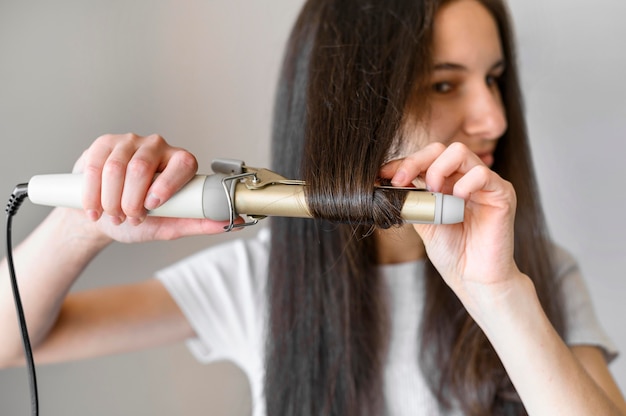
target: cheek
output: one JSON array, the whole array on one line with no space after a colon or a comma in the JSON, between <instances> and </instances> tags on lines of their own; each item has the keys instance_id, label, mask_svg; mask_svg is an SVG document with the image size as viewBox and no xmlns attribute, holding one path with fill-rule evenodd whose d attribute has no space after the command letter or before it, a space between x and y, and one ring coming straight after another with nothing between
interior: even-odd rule
<instances>
[{"instance_id":1,"label":"cheek","mask_svg":"<svg viewBox=\"0 0 626 416\"><path fill-rule=\"evenodd\" d=\"M390 153L388 160L405 157L419 150L430 143L439 142L447 145L453 142L462 140L460 133L462 122L456 110L450 106L436 105L432 105L429 117L423 121L412 120L406 123L403 129L402 138L396 147Z\"/></svg>"},{"instance_id":2,"label":"cheek","mask_svg":"<svg viewBox=\"0 0 626 416\"><path fill-rule=\"evenodd\" d=\"M461 129L462 124L461 119L453 108L434 105L429 120L425 134L428 143L439 142L447 145L453 142Z\"/></svg>"}]
</instances>

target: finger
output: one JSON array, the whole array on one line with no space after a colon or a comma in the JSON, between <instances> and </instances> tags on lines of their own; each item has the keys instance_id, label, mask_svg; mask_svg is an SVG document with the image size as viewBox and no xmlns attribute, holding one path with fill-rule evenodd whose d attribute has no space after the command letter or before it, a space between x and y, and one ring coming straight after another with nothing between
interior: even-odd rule
<instances>
[{"instance_id":1,"label":"finger","mask_svg":"<svg viewBox=\"0 0 626 416\"><path fill-rule=\"evenodd\" d=\"M133 223L137 224L142 222L146 215L146 211L144 204L148 190L156 174L161 166L166 164L169 157L165 141L159 136L149 137L144 139L142 144L133 154L126 167L125 177L121 197L121 208L124 213Z\"/></svg>"},{"instance_id":2,"label":"finger","mask_svg":"<svg viewBox=\"0 0 626 416\"><path fill-rule=\"evenodd\" d=\"M444 178L442 183L440 187L434 190L432 185L425 185L426 188L434 192L439 192L445 194L454 194L454 188L456 184L463 176L463 175L457 172Z\"/></svg>"},{"instance_id":3,"label":"finger","mask_svg":"<svg viewBox=\"0 0 626 416\"><path fill-rule=\"evenodd\" d=\"M389 162L388 162L381 167L379 171L379 177L387 179L391 179L396 172L398 168L402 162L402 159L397 159Z\"/></svg>"},{"instance_id":4,"label":"finger","mask_svg":"<svg viewBox=\"0 0 626 416\"><path fill-rule=\"evenodd\" d=\"M110 136L101 136L85 151L77 163L76 169L83 172L83 183L82 204L89 219L96 221L102 214L103 210L101 200L101 189L102 173L103 167L113 148L113 144L110 139Z\"/></svg>"},{"instance_id":5,"label":"finger","mask_svg":"<svg viewBox=\"0 0 626 416\"><path fill-rule=\"evenodd\" d=\"M215 221L207 219L168 218L159 220L167 220L168 227L160 227L153 239L160 240L174 240L182 237L198 235L216 234L225 232L225 227L229 226L229 221ZM233 224L243 224L244 222L241 217L236 217ZM238 231L244 228L237 227L230 231ZM151 217L146 220L146 224L155 219Z\"/></svg>"},{"instance_id":6,"label":"finger","mask_svg":"<svg viewBox=\"0 0 626 416\"><path fill-rule=\"evenodd\" d=\"M453 191L454 195L467 200L472 199L476 202L483 203L483 196L488 197L490 205L500 205L500 202L508 206L515 206L515 193L511 184L503 179L485 165L477 165L471 169L456 182Z\"/></svg>"},{"instance_id":7,"label":"finger","mask_svg":"<svg viewBox=\"0 0 626 416\"><path fill-rule=\"evenodd\" d=\"M122 140L113 148L102 169L101 192L101 202L104 213L110 217L114 223L120 223L124 221L126 217L121 203L128 163L136 152L137 146L136 141Z\"/></svg>"},{"instance_id":8,"label":"finger","mask_svg":"<svg viewBox=\"0 0 626 416\"><path fill-rule=\"evenodd\" d=\"M431 164L427 169L425 176L426 183L429 189L435 192L442 192L446 189L449 189L468 172L473 168L477 166L485 166L483 162L466 145L459 143L453 143L444 150Z\"/></svg>"},{"instance_id":9,"label":"finger","mask_svg":"<svg viewBox=\"0 0 626 416\"><path fill-rule=\"evenodd\" d=\"M395 186L409 186L413 180L428 169L428 168L439 155L445 151L445 146L440 143L432 143L401 160L385 165L381 171L387 175L382 177L391 177L391 183Z\"/></svg>"},{"instance_id":10,"label":"finger","mask_svg":"<svg viewBox=\"0 0 626 416\"><path fill-rule=\"evenodd\" d=\"M85 150L76 161L72 169L72 173L81 173L83 172L85 167L85 163L87 156L88 151L86 150Z\"/></svg>"},{"instance_id":11,"label":"finger","mask_svg":"<svg viewBox=\"0 0 626 416\"><path fill-rule=\"evenodd\" d=\"M143 202L146 209L155 209L166 201L192 179L197 172L198 164L196 158L190 153L181 149L174 149L171 153L167 164L159 176L152 183Z\"/></svg>"}]
</instances>

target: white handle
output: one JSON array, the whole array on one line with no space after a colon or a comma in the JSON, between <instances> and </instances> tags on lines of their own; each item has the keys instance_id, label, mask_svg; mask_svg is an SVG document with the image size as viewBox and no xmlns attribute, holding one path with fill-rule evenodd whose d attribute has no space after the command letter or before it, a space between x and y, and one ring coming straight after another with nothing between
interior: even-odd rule
<instances>
[{"instance_id":1,"label":"white handle","mask_svg":"<svg viewBox=\"0 0 626 416\"><path fill-rule=\"evenodd\" d=\"M82 209L83 179L83 174L50 174L48 175L39 175L32 177L28 184L28 197L34 204ZM203 189L207 175L197 175L162 206L149 212L150 215L168 217L197 218L205 218L203 207ZM225 195L222 189L222 200L225 200ZM225 217L218 220L229 219Z\"/></svg>"}]
</instances>

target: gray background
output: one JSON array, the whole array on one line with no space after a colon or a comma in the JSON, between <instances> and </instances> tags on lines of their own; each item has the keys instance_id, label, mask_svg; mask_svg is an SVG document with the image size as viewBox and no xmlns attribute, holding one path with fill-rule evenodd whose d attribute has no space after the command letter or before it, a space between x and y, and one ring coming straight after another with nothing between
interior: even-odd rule
<instances>
[{"instance_id":1,"label":"gray background","mask_svg":"<svg viewBox=\"0 0 626 416\"><path fill-rule=\"evenodd\" d=\"M208 172L213 157L235 157L257 166L268 165L268 140L274 86L285 39L302 0L186 0L82 1L0 0L0 188L8 198L14 186L35 174L68 171L83 149L101 133L159 133L175 144L189 149L199 157L201 171ZM516 22L530 131L542 197L553 237L576 255L587 278L600 319L621 350L626 350L626 333L623 329L626 257L623 234L626 230L623 153L626 136L626 55L624 51L626 3L622 0L511 0L510 5ZM196 363L182 344L148 351L73 363L38 367L42 415L98 415L245 414L249 406L246 382L227 362L207 367ZM137 280L151 276L153 271L209 244L223 241L230 236L205 236L173 242L109 247L91 266L77 287L84 288ZM7 415L29 414L27 379L24 368L0 371L0 413ZM25 202L14 222L15 241L19 241L50 211ZM626 365L622 356L611 367L622 389L626 389Z\"/></svg>"}]
</instances>

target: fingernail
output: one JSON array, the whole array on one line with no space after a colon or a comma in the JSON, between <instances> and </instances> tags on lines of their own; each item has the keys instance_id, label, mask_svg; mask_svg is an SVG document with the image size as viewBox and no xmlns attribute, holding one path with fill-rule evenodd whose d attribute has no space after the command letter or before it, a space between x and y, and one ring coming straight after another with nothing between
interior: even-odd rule
<instances>
[{"instance_id":1,"label":"fingernail","mask_svg":"<svg viewBox=\"0 0 626 416\"><path fill-rule=\"evenodd\" d=\"M124 219L120 217L109 215L110 222L115 225L119 225L123 223L124 221Z\"/></svg>"},{"instance_id":2,"label":"fingernail","mask_svg":"<svg viewBox=\"0 0 626 416\"><path fill-rule=\"evenodd\" d=\"M94 210L87 210L86 214L89 220L96 222L100 217L100 213L98 211Z\"/></svg>"},{"instance_id":3,"label":"fingernail","mask_svg":"<svg viewBox=\"0 0 626 416\"><path fill-rule=\"evenodd\" d=\"M139 225L143 223L145 219L145 217L129 217L128 220L131 225L135 226Z\"/></svg>"},{"instance_id":4,"label":"fingernail","mask_svg":"<svg viewBox=\"0 0 626 416\"><path fill-rule=\"evenodd\" d=\"M160 199L155 195L151 193L147 196L145 203L145 208L149 210L151 210L157 208L160 204Z\"/></svg>"}]
</instances>

